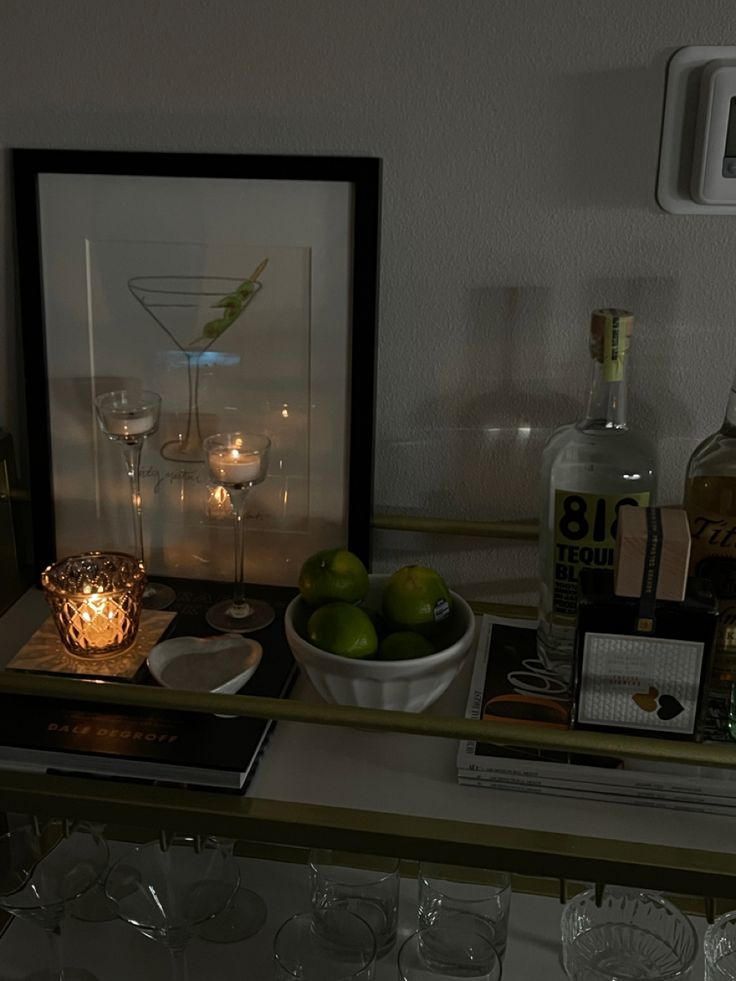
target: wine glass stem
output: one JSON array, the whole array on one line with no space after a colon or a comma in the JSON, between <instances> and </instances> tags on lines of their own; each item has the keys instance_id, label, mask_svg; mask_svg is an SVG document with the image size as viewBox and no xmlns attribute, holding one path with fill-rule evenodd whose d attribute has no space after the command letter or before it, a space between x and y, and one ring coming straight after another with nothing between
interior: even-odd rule
<instances>
[{"instance_id":1,"label":"wine glass stem","mask_svg":"<svg viewBox=\"0 0 736 981\"><path fill-rule=\"evenodd\" d=\"M233 606L247 606L244 582L244 558L246 502L250 487L242 488L230 488L229 492L235 515L234 530L234 550L235 564L233 596Z\"/></svg>"},{"instance_id":2,"label":"wine glass stem","mask_svg":"<svg viewBox=\"0 0 736 981\"><path fill-rule=\"evenodd\" d=\"M50 977L56 981L64 981L64 972L62 959L61 936L61 924L56 924L55 926L45 931L47 939L47 954L49 971Z\"/></svg>"},{"instance_id":3,"label":"wine glass stem","mask_svg":"<svg viewBox=\"0 0 736 981\"><path fill-rule=\"evenodd\" d=\"M143 562L143 543L140 483L140 463L142 447L142 439L134 442L122 442L124 458L130 482L134 537L135 541L135 556Z\"/></svg>"},{"instance_id":4,"label":"wine glass stem","mask_svg":"<svg viewBox=\"0 0 736 981\"><path fill-rule=\"evenodd\" d=\"M169 948L170 957L172 972L172 981L188 981L188 967L185 948Z\"/></svg>"}]
</instances>

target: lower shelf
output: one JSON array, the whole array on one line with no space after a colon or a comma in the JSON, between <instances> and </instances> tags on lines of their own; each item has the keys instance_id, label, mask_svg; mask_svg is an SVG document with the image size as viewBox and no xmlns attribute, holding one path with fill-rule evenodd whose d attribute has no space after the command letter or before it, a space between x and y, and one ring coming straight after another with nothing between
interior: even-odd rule
<instances>
[{"instance_id":1,"label":"lower shelf","mask_svg":"<svg viewBox=\"0 0 736 981\"><path fill-rule=\"evenodd\" d=\"M214 977L221 981L240 981L244 978L265 979L272 977L272 940L278 926L294 912L309 909L307 874L305 865L240 858L243 885L255 890L265 899L268 909L267 924L254 938L234 944L211 944L196 938L189 946L190 981ZM168 955L161 946L145 938L123 922L89 923L68 918L63 926L65 961L69 967L84 967L106 981L160 981L169 977ZM561 908L558 899L515 893L512 899L508 949L504 967L504 981L527 981L531 978L543 977L548 981L564 981L565 976L560 964L559 924ZM40 930L31 924L15 921L0 942L0 959L3 981L15 981L44 966ZM415 929L417 893L414 878L402 878L399 924L399 942ZM376 981L396 981L396 947L377 963ZM705 923L701 917L692 917L701 938ZM692 977L702 976L702 958L699 959Z\"/></svg>"}]
</instances>

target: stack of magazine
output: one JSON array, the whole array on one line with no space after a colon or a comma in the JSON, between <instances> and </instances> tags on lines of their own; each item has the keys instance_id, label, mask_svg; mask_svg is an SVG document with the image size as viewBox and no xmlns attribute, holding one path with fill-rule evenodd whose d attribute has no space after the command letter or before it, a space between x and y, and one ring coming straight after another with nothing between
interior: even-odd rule
<instances>
[{"instance_id":1,"label":"stack of magazine","mask_svg":"<svg viewBox=\"0 0 736 981\"><path fill-rule=\"evenodd\" d=\"M467 785L711 813L736 814L736 772L713 767L633 759L621 759L462 740L459 747L457 762L459 783ZM515 620L484 615L481 622L473 672L466 709L466 717L539 727L570 728L571 692L564 680L544 666L537 656L535 621Z\"/></svg>"}]
</instances>

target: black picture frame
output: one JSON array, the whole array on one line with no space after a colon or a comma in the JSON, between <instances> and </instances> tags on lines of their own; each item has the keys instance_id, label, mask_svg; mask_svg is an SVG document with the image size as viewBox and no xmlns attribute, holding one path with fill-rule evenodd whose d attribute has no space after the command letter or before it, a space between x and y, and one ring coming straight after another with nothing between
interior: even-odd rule
<instances>
[{"instance_id":1,"label":"black picture frame","mask_svg":"<svg viewBox=\"0 0 736 981\"><path fill-rule=\"evenodd\" d=\"M98 194L95 182L117 191L122 184L133 205L142 208L151 188L174 189L178 195L196 195L216 181L228 182L214 187L257 197L262 186L274 190L274 200L283 188L304 196L305 211L318 211L326 190L349 201L349 254L346 258L348 303L345 316L345 345L347 353L344 432L345 441L343 541L324 541L324 548L339 544L358 554L370 568L370 530L373 500L373 467L376 345L382 161L374 157L127 152L17 148L11 151L20 310L20 329L25 381L28 445L28 471L33 537L33 558L36 574L60 556L60 513L67 505L54 474L60 452L53 428L50 388L57 365L50 364L50 336L57 351L64 345L55 332L63 332L51 309L53 275L48 272L56 259L68 263L68 248L58 248L67 233L63 218L70 186L82 196ZM182 577L182 570L165 568L152 571ZM72 250L80 249L79 262L84 242L72 240ZM208 578L184 571L184 578ZM325 211L324 224L329 225L329 210ZM137 189L146 191L138 200Z\"/></svg>"}]
</instances>

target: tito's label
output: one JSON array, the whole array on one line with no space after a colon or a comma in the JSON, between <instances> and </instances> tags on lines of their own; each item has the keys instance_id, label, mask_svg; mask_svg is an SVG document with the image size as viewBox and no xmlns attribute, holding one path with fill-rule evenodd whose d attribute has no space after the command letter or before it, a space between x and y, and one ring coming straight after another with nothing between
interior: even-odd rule
<instances>
[{"instance_id":1,"label":"tito's label","mask_svg":"<svg viewBox=\"0 0 736 981\"><path fill-rule=\"evenodd\" d=\"M736 679L736 517L712 512L701 509L691 509L688 514L691 536L690 574L710 580L718 601L719 613L719 626L713 668L714 676L731 681Z\"/></svg>"},{"instance_id":2,"label":"tito's label","mask_svg":"<svg viewBox=\"0 0 736 981\"><path fill-rule=\"evenodd\" d=\"M582 569L613 569L618 516L619 509L625 505L646 507L651 499L648 492L624 496L588 494L558 489L555 493L553 581L553 612L558 622L574 624L577 608L579 574Z\"/></svg>"}]
</instances>

